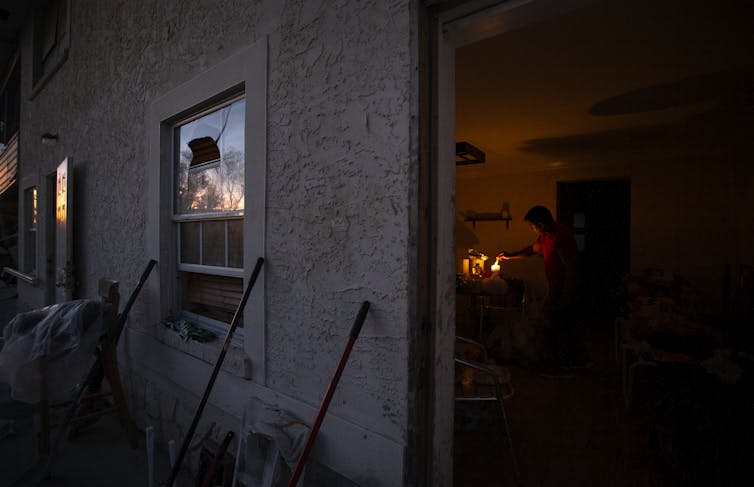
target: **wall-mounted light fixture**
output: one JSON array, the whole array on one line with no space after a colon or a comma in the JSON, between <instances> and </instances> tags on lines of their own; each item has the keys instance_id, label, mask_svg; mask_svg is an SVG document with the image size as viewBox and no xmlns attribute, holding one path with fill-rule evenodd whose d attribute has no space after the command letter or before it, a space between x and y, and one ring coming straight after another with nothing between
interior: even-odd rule
<instances>
[{"instance_id":1,"label":"wall-mounted light fixture","mask_svg":"<svg viewBox=\"0 0 754 487\"><path fill-rule=\"evenodd\" d=\"M41 140L43 145L48 145L48 146L56 144L58 139L58 135L47 132L41 135Z\"/></svg>"}]
</instances>

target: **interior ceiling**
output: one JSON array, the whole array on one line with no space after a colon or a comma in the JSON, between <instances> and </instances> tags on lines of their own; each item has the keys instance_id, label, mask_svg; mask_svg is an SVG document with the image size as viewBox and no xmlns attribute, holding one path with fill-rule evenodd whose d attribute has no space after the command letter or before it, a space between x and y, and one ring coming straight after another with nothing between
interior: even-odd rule
<instances>
[{"instance_id":1,"label":"interior ceiling","mask_svg":"<svg viewBox=\"0 0 754 487\"><path fill-rule=\"evenodd\" d=\"M486 153L487 163L457 168L459 179L522 172L557 170L582 165L609 164L610 152L692 150L697 146L723 134L752 134L754 104L754 2L746 0L604 0L511 32L459 48L456 54L456 141L468 141Z\"/></svg>"}]
</instances>

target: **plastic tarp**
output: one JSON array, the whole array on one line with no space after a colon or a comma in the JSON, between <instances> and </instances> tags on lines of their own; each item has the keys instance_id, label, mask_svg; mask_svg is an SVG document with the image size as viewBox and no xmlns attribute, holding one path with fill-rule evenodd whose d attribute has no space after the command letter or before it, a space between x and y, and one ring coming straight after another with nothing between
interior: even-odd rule
<instances>
[{"instance_id":1,"label":"plastic tarp","mask_svg":"<svg viewBox=\"0 0 754 487\"><path fill-rule=\"evenodd\" d=\"M42 394L50 401L55 402L69 399L93 363L95 349L100 338L107 330L107 311L109 304L94 300L75 300L17 314L4 329L4 345L0 353L0 381L10 385L12 399L33 404L40 401Z\"/></svg>"}]
</instances>

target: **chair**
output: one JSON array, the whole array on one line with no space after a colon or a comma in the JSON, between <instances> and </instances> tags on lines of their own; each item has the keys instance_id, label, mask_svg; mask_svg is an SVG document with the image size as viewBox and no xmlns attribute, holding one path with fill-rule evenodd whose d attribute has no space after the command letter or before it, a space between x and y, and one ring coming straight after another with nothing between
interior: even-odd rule
<instances>
[{"instance_id":1,"label":"chair","mask_svg":"<svg viewBox=\"0 0 754 487\"><path fill-rule=\"evenodd\" d=\"M514 394L509 371L505 368L489 364L486 349L481 343L456 335L456 353L463 355L463 358L456 356L455 360L457 376L455 402L496 402L500 415L503 433L506 438L516 481L520 480L516 458L510 432L504 401L511 398ZM476 361L466 358L468 349L473 349L481 361Z\"/></svg>"},{"instance_id":2,"label":"chair","mask_svg":"<svg viewBox=\"0 0 754 487\"><path fill-rule=\"evenodd\" d=\"M656 369L661 365L671 364L682 365L688 365L694 362L691 357L683 353L655 348L641 335L646 335L648 326L645 322L646 318L635 317L626 319L618 317L615 322L615 353L621 375L623 395L626 409L631 409L633 401L633 392L637 369ZM644 328L644 333L637 330Z\"/></svg>"}]
</instances>

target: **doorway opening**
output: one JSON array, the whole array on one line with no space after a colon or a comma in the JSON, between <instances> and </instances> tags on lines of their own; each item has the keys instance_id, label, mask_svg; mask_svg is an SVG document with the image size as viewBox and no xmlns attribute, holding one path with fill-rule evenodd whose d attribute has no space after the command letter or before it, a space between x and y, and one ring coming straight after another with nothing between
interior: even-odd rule
<instances>
[{"instance_id":1,"label":"doorway opening","mask_svg":"<svg viewBox=\"0 0 754 487\"><path fill-rule=\"evenodd\" d=\"M752 10L735 2L665 2L614 0L567 2L497 2L487 10L451 18L441 29L438 90L438 174L453 181L452 188L438 187L438 228L447 224L453 235L438 239L438 254L452 254L457 289L437 289L439 307L456 321L456 330L482 342L495 364L507 368L515 393L507 402L511 433L522 476L533 484L605 485L620 482L653 485L663 474L656 461L662 453L651 449L645 413L651 417L653 383L645 383L646 410L637 412L636 399L628 402L615 350L629 343L614 333L617 285L627 272L639 277L651 269L652 286L697 285L702 299L716 299L727 259L751 260L720 238L731 226L747 243L751 239L731 224L741 212L725 193L743 187L736 175L748 170L731 154L745 155L745 139L735 124L751 111L747 99L754 59L740 47L752 39L751 29L738 19ZM498 252L524 249L536 239L522 217L534 205L545 205L561 223L571 227L581 251L585 322L586 346L592 367L566 377L545 377L535 367L549 289L541 258L502 262L497 276L508 277L508 287L523 281L526 298L515 314L484 310L480 298ZM458 430L474 421L461 422L456 415L454 477L457 485L506 485L512 469L494 416L478 416L481 436ZM701 261L692 246L677 245L689 234L737 253L731 257L713 256ZM451 142L466 142L484 152L483 162L454 166ZM458 355L449 341L436 351L436 364ZM457 283L472 279L477 296L460 296ZM621 466L636 465L629 479ZM442 297L456 296L444 311ZM714 216L699 226L699 215ZM672 279L675 271L692 279ZM479 260L481 272L472 271Z\"/></svg>"}]
</instances>

